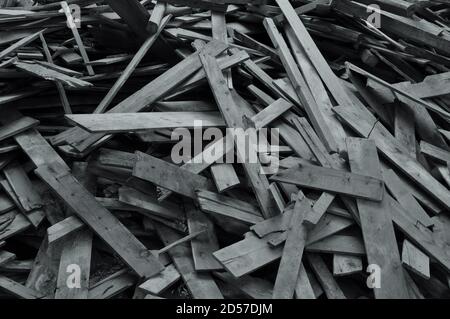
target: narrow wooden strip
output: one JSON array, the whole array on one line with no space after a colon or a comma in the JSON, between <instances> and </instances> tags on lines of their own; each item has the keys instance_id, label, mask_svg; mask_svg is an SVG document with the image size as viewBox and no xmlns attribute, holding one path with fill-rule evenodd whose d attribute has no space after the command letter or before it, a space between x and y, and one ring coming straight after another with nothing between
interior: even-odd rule
<instances>
[{"instance_id":1,"label":"narrow wooden strip","mask_svg":"<svg viewBox=\"0 0 450 319\"><path fill-rule=\"evenodd\" d=\"M290 222L290 226L287 230L287 238L284 247L274 287L273 296L274 299L292 299L296 287L300 269L304 246L307 235L307 231L303 224L304 217L308 214L311 209L310 203L301 192L298 193L296 201Z\"/></svg>"},{"instance_id":2,"label":"narrow wooden strip","mask_svg":"<svg viewBox=\"0 0 450 319\"><path fill-rule=\"evenodd\" d=\"M169 254L172 258L174 263L187 287L192 295L193 298L198 299L224 299L214 280L209 273L196 273L193 259L191 254L191 250L186 243L170 249ZM169 244L178 240L182 237L179 234L160 224L157 224L156 229L159 236L165 245Z\"/></svg>"},{"instance_id":3,"label":"narrow wooden strip","mask_svg":"<svg viewBox=\"0 0 450 319\"><path fill-rule=\"evenodd\" d=\"M244 128L243 115L231 93L226 85L224 77L214 57L201 53L200 58L216 101L228 126L232 128ZM236 145L237 156L243 164L247 176L263 213L265 217L269 217L275 215L276 211L274 210L273 203L269 195L266 191L269 186L266 176L261 173L261 166L257 159L255 164L248 161L249 153L246 146L240 145Z\"/></svg>"},{"instance_id":4,"label":"narrow wooden strip","mask_svg":"<svg viewBox=\"0 0 450 319\"><path fill-rule=\"evenodd\" d=\"M16 120L9 123L5 123L0 129L0 140L3 140L30 129L39 125L39 121L29 117L24 116Z\"/></svg>"},{"instance_id":5,"label":"narrow wooden strip","mask_svg":"<svg viewBox=\"0 0 450 319\"><path fill-rule=\"evenodd\" d=\"M225 124L219 112L153 112L151 113L117 113L95 114L87 114L65 115L66 119L88 131L94 133L98 132L107 133L132 132L139 131L144 131L154 129L177 128L193 128L199 125L195 123L200 120L201 125L206 128L211 127L225 127Z\"/></svg>"},{"instance_id":6,"label":"narrow wooden strip","mask_svg":"<svg viewBox=\"0 0 450 319\"><path fill-rule=\"evenodd\" d=\"M4 276L0 275L0 289L6 291L7 293L12 295L21 299L39 299L43 297L43 296L36 291L32 289L26 287Z\"/></svg>"},{"instance_id":7,"label":"narrow wooden strip","mask_svg":"<svg viewBox=\"0 0 450 319\"><path fill-rule=\"evenodd\" d=\"M211 166L210 170L214 181L216 186L219 193L221 193L238 186L240 183L239 179L236 173L232 164L227 164L224 163L220 164L215 164Z\"/></svg>"},{"instance_id":8,"label":"narrow wooden strip","mask_svg":"<svg viewBox=\"0 0 450 319\"><path fill-rule=\"evenodd\" d=\"M163 267L152 255L150 255L144 245L136 239L122 223L107 210L99 204L91 194L66 170L60 166L54 165L41 166L34 172L56 192L62 200L66 202L83 221L88 225L141 277L150 277L162 271Z\"/></svg>"},{"instance_id":9,"label":"narrow wooden strip","mask_svg":"<svg viewBox=\"0 0 450 319\"><path fill-rule=\"evenodd\" d=\"M416 274L426 279L430 279L430 262L429 257L422 252L415 246L410 242L404 239L402 249L402 261L403 265Z\"/></svg>"},{"instance_id":10,"label":"narrow wooden strip","mask_svg":"<svg viewBox=\"0 0 450 319\"><path fill-rule=\"evenodd\" d=\"M340 194L348 195L377 201L381 201L384 192L382 180L371 177L328 168L321 167L310 165L299 165L298 167L285 170L271 177L270 180L289 183L309 188L323 190Z\"/></svg>"},{"instance_id":11,"label":"narrow wooden strip","mask_svg":"<svg viewBox=\"0 0 450 319\"><path fill-rule=\"evenodd\" d=\"M84 62L89 75L95 75L95 73L91 65L88 64L90 61L83 43L81 38L79 34L72 15L71 10L68 5L67 2L63 1L60 3L64 13L66 16L68 23L69 26L73 34L79 50Z\"/></svg>"},{"instance_id":12,"label":"narrow wooden strip","mask_svg":"<svg viewBox=\"0 0 450 319\"><path fill-rule=\"evenodd\" d=\"M328 269L325 263L320 255L308 253L306 256L308 261L323 289L328 299L346 299L346 297L337 283Z\"/></svg>"},{"instance_id":13,"label":"narrow wooden strip","mask_svg":"<svg viewBox=\"0 0 450 319\"><path fill-rule=\"evenodd\" d=\"M386 195L385 199L379 203L358 199L357 203L359 211L362 231L369 264L377 264L381 269L384 284L379 288L374 288L374 293L376 298L409 298L408 287L401 266L400 255L396 243L396 239ZM347 145L351 170L355 173L360 173L364 172L375 178L380 178L381 171L375 143L369 140L354 138L347 138Z\"/></svg>"},{"instance_id":14,"label":"narrow wooden strip","mask_svg":"<svg viewBox=\"0 0 450 319\"><path fill-rule=\"evenodd\" d=\"M142 45L136 53L133 58L127 66L123 71L120 76L94 111L93 113L96 114L105 112L111 103L125 83L128 80L142 60L158 38L160 34L172 17L169 15L162 21L157 29L157 32L149 37Z\"/></svg>"},{"instance_id":15,"label":"narrow wooden strip","mask_svg":"<svg viewBox=\"0 0 450 319\"><path fill-rule=\"evenodd\" d=\"M196 207L194 205L190 200L185 200L184 204L189 232L190 234L204 230L205 232L192 240L191 243L192 254L196 271L206 271L221 270L222 268L221 264L211 254L219 249L219 244L215 232L214 225L208 217Z\"/></svg>"},{"instance_id":16,"label":"narrow wooden strip","mask_svg":"<svg viewBox=\"0 0 450 319\"><path fill-rule=\"evenodd\" d=\"M363 268L362 264L362 260L360 257L340 254L333 254L333 276L345 276L354 274L362 272Z\"/></svg>"},{"instance_id":17,"label":"narrow wooden strip","mask_svg":"<svg viewBox=\"0 0 450 319\"><path fill-rule=\"evenodd\" d=\"M143 179L188 197L195 199L196 197L195 191L199 189L213 191L215 186L205 177L194 174L177 166L141 152L136 152L137 160L133 170L133 176L139 178Z\"/></svg>"},{"instance_id":18,"label":"narrow wooden strip","mask_svg":"<svg viewBox=\"0 0 450 319\"><path fill-rule=\"evenodd\" d=\"M165 291L169 288L180 279L181 279L181 275L173 264L170 264L160 273L153 277L149 279L140 285L139 284L139 288L149 294L159 295Z\"/></svg>"}]
</instances>

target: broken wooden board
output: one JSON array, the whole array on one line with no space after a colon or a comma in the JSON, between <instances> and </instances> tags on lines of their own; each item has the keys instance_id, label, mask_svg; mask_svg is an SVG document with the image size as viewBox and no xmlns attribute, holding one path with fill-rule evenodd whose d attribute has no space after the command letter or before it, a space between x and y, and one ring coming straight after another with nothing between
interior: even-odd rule
<instances>
[{"instance_id":1,"label":"broken wooden board","mask_svg":"<svg viewBox=\"0 0 450 319\"><path fill-rule=\"evenodd\" d=\"M150 113L116 113L94 114L75 114L65 115L66 119L88 131L93 133L100 132L106 133L135 132L158 129L191 128L198 126L206 128L212 127L216 127L220 128L225 127L225 123L218 112L154 112Z\"/></svg>"},{"instance_id":2,"label":"broken wooden board","mask_svg":"<svg viewBox=\"0 0 450 319\"><path fill-rule=\"evenodd\" d=\"M194 174L182 168L180 168L175 165L146 154L140 152L136 152L137 160L133 170L133 176L150 182L158 186L160 186L182 195L195 199L196 197L195 190L206 190L213 191L214 187L211 181L202 176ZM176 184L172 182L176 180Z\"/></svg>"},{"instance_id":3,"label":"broken wooden board","mask_svg":"<svg viewBox=\"0 0 450 319\"><path fill-rule=\"evenodd\" d=\"M396 242L392 219L386 199L379 203L361 199L357 199L357 203L360 216L362 232L368 260L369 264L375 264L379 266L382 272L384 278L383 283L380 288L374 288L374 293L376 298L384 298L409 299L408 286L405 279L401 265L400 257ZM361 173L365 172L376 178L380 178L381 172L380 166L375 143L371 140L354 138L347 138L347 147L349 154L349 161L352 172L357 173Z\"/></svg>"},{"instance_id":4,"label":"broken wooden board","mask_svg":"<svg viewBox=\"0 0 450 319\"><path fill-rule=\"evenodd\" d=\"M402 248L402 262L405 267L413 272L418 275L426 279L430 279L430 262L429 257L422 252L420 250L407 240L404 240Z\"/></svg>"},{"instance_id":5,"label":"broken wooden board","mask_svg":"<svg viewBox=\"0 0 450 319\"><path fill-rule=\"evenodd\" d=\"M36 174L52 188L74 211L100 237L141 277L150 277L162 271L163 267L131 233L124 227L122 223L107 210L98 204L93 196L63 167L54 164L54 165L41 166L36 169ZM96 215L92 214L92 210L96 210ZM74 193L75 197L67 196Z\"/></svg>"},{"instance_id":6,"label":"broken wooden board","mask_svg":"<svg viewBox=\"0 0 450 319\"><path fill-rule=\"evenodd\" d=\"M310 165L299 165L299 166L279 172L278 174L272 176L269 180L298 185L303 187L331 192L346 195L378 201L382 199L384 190L382 180L376 178L358 174L350 173L344 171Z\"/></svg>"}]
</instances>

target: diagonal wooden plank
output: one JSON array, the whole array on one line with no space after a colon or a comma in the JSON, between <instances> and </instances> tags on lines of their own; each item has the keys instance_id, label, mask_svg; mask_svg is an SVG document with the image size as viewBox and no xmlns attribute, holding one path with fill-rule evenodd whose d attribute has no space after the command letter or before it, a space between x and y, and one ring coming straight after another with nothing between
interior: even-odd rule
<instances>
[{"instance_id":1,"label":"diagonal wooden plank","mask_svg":"<svg viewBox=\"0 0 450 319\"><path fill-rule=\"evenodd\" d=\"M93 195L88 192L66 169L56 164L51 164L38 167L35 172L61 199L67 203L72 210L101 238L141 277L150 277L162 271L164 267L154 256L150 254L144 245L113 215L96 201Z\"/></svg>"}]
</instances>

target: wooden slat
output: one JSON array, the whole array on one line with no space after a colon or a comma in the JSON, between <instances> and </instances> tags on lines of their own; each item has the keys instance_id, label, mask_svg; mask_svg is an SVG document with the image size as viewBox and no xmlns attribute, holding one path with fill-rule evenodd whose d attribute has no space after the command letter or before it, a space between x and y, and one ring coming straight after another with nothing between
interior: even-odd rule
<instances>
[{"instance_id":1,"label":"wooden slat","mask_svg":"<svg viewBox=\"0 0 450 319\"><path fill-rule=\"evenodd\" d=\"M190 249L186 243L175 247L169 251L169 255L172 257L173 261L188 289L194 299L222 299L223 297L214 280L209 273L199 273L195 271L194 263ZM156 228L158 234L165 245L167 245L181 238L180 235L165 226L158 224Z\"/></svg>"},{"instance_id":2,"label":"wooden slat","mask_svg":"<svg viewBox=\"0 0 450 319\"><path fill-rule=\"evenodd\" d=\"M149 279L140 285L139 284L139 288L147 293L157 295L161 294L180 279L181 279L181 275L173 264L170 264L160 273L153 277Z\"/></svg>"},{"instance_id":3,"label":"wooden slat","mask_svg":"<svg viewBox=\"0 0 450 319\"><path fill-rule=\"evenodd\" d=\"M298 193L289 228L287 230L287 238L284 247L274 287L273 298L276 299L292 299L296 287L302 260L304 245L306 241L307 233L306 229L303 225L303 220L312 208L309 202L301 192Z\"/></svg>"},{"instance_id":4,"label":"wooden slat","mask_svg":"<svg viewBox=\"0 0 450 319\"><path fill-rule=\"evenodd\" d=\"M371 124L365 119L368 119L357 110L352 116L347 108L339 106L334 109L341 119L352 127L360 136L367 137L375 141L377 147L386 158L395 165L398 169L404 173L426 192L447 208L450 208L450 192L442 185L419 163L410 157L407 152L403 147L387 130L380 122Z\"/></svg>"},{"instance_id":5,"label":"wooden slat","mask_svg":"<svg viewBox=\"0 0 450 319\"><path fill-rule=\"evenodd\" d=\"M109 133L144 131L154 129L177 128L193 128L198 125L194 121L201 121L202 127L206 128L211 127L224 127L225 123L218 112L153 112L151 113L117 113L95 114L87 114L65 115L66 119L88 131L94 133L98 132Z\"/></svg>"},{"instance_id":6,"label":"wooden slat","mask_svg":"<svg viewBox=\"0 0 450 319\"><path fill-rule=\"evenodd\" d=\"M403 265L416 274L426 279L430 279L430 262L429 257L422 252L420 250L407 240L404 240L402 248L402 261Z\"/></svg>"},{"instance_id":7,"label":"wooden slat","mask_svg":"<svg viewBox=\"0 0 450 319\"><path fill-rule=\"evenodd\" d=\"M200 58L216 101L228 126L234 128L243 128L243 115L236 104L229 89L225 84L225 79L219 68L216 60L212 56L201 53ZM270 197L266 190L269 186L267 179L261 172L261 167L259 163L249 163L248 158L248 153L242 145L236 145L237 156L243 164L247 176L263 213L265 217L272 216L276 214Z\"/></svg>"},{"instance_id":8,"label":"wooden slat","mask_svg":"<svg viewBox=\"0 0 450 319\"><path fill-rule=\"evenodd\" d=\"M376 298L409 298L408 287L401 266L400 257L396 242L392 220L386 199L379 203L358 199L357 203L359 211L363 236L369 264L377 264L381 269L381 273L383 277L383 283L380 288L374 288L374 293ZM355 173L360 173L364 172L375 178L380 178L381 172L375 142L366 139L348 138L347 145L351 170Z\"/></svg>"},{"instance_id":9,"label":"wooden slat","mask_svg":"<svg viewBox=\"0 0 450 319\"><path fill-rule=\"evenodd\" d=\"M196 198L195 190L206 190L213 191L214 187L211 181L202 176L194 174L177 166L141 152L136 152L137 160L133 170L133 176L154 183L154 184L171 190L172 191L194 199Z\"/></svg>"},{"instance_id":10,"label":"wooden slat","mask_svg":"<svg viewBox=\"0 0 450 319\"><path fill-rule=\"evenodd\" d=\"M294 184L304 187L321 190L373 200L378 201L382 200L383 192L382 181L376 178L353 173L310 165L298 165L300 166L282 171L277 174L272 176L270 180Z\"/></svg>"},{"instance_id":11,"label":"wooden slat","mask_svg":"<svg viewBox=\"0 0 450 319\"><path fill-rule=\"evenodd\" d=\"M42 295L32 289L26 287L4 276L0 276L0 289L5 291L9 294L21 299L39 299L43 296Z\"/></svg>"},{"instance_id":12,"label":"wooden slat","mask_svg":"<svg viewBox=\"0 0 450 319\"><path fill-rule=\"evenodd\" d=\"M189 232L190 234L204 230L205 232L192 240L191 243L192 254L196 271L206 271L221 270L222 268L221 264L213 257L212 253L220 248L215 232L214 225L208 217L196 207L194 205L190 200L185 200L184 204Z\"/></svg>"},{"instance_id":13,"label":"wooden slat","mask_svg":"<svg viewBox=\"0 0 450 319\"><path fill-rule=\"evenodd\" d=\"M215 164L211 166L210 170L215 184L219 193L221 193L238 186L240 183L239 179L234 169L232 164L227 164L223 163L221 164Z\"/></svg>"},{"instance_id":14,"label":"wooden slat","mask_svg":"<svg viewBox=\"0 0 450 319\"><path fill-rule=\"evenodd\" d=\"M312 254L310 253L306 255L308 261L312 268L326 295L328 299L346 299L346 297L337 283L328 269L325 263L321 257L317 254Z\"/></svg>"},{"instance_id":15,"label":"wooden slat","mask_svg":"<svg viewBox=\"0 0 450 319\"><path fill-rule=\"evenodd\" d=\"M277 48L282 62L296 93L307 113L309 118L322 141L329 151L337 151L338 149L334 136L325 122L321 111L309 88L294 59L286 43L277 29L273 21L268 18L264 18L264 25L272 41Z\"/></svg>"},{"instance_id":16,"label":"wooden slat","mask_svg":"<svg viewBox=\"0 0 450 319\"><path fill-rule=\"evenodd\" d=\"M154 257L148 254L144 245L136 239L122 223L107 210L96 202L94 197L66 170L60 166L54 165L39 166L35 172L50 187L57 193L62 200L66 202L85 223L100 237L141 277L150 277L162 271L163 267Z\"/></svg>"},{"instance_id":17,"label":"wooden slat","mask_svg":"<svg viewBox=\"0 0 450 319\"><path fill-rule=\"evenodd\" d=\"M362 272L363 268L362 263L362 259L359 257L340 254L333 254L333 276L344 276Z\"/></svg>"}]
</instances>

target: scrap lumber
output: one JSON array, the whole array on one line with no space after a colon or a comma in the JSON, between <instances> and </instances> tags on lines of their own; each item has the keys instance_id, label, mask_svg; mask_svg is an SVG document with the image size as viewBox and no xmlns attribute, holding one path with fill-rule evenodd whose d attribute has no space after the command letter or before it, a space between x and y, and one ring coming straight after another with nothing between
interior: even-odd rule
<instances>
[{"instance_id":1,"label":"scrap lumber","mask_svg":"<svg viewBox=\"0 0 450 319\"><path fill-rule=\"evenodd\" d=\"M355 174L333 169L326 168L310 165L301 165L281 172L271 177L271 180L293 184L309 188L327 191L340 194L345 194L361 198L365 198L375 201L380 201L383 196L383 185L382 180L377 178L368 176Z\"/></svg>"},{"instance_id":2,"label":"scrap lumber","mask_svg":"<svg viewBox=\"0 0 450 319\"><path fill-rule=\"evenodd\" d=\"M56 165L48 165L38 167L35 172L44 181L68 204L83 221L91 227L93 231L109 244L126 263L141 277L150 277L162 271L163 267L152 255L146 252L145 246L136 239L123 224L107 210L98 204L93 196L67 171L63 167ZM76 194L78 198L66 196L69 194ZM96 211L96 215L91 213L92 209Z\"/></svg>"},{"instance_id":3,"label":"scrap lumber","mask_svg":"<svg viewBox=\"0 0 450 319\"><path fill-rule=\"evenodd\" d=\"M66 115L67 119L90 132L116 133L123 132L130 132L143 131L157 129L190 128L195 128L197 120L204 128L215 127L221 128L226 125L218 112L153 112L151 113L128 113L86 114Z\"/></svg>"},{"instance_id":4,"label":"scrap lumber","mask_svg":"<svg viewBox=\"0 0 450 319\"><path fill-rule=\"evenodd\" d=\"M408 287L401 266L400 256L397 248L393 225L386 199L379 203L358 199L357 202L361 223L361 227L369 264L377 264L382 270L384 280L380 288L374 288L374 293L376 298L386 298L405 299L409 298ZM369 140L353 138L347 139L347 147L349 154L349 160L352 172L359 173L365 172L376 178L380 178L381 171L378 157L376 149L375 142Z\"/></svg>"}]
</instances>

